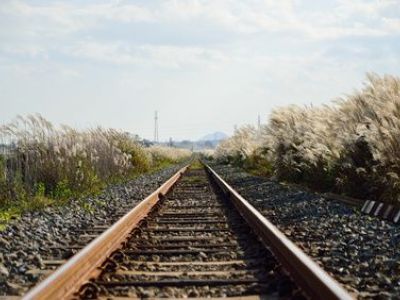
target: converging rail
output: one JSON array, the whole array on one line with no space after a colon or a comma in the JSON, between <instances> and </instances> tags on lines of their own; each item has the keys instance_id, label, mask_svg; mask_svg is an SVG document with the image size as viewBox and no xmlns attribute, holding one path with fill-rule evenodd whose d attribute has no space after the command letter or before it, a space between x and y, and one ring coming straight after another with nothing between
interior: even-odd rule
<instances>
[{"instance_id":1,"label":"converging rail","mask_svg":"<svg viewBox=\"0 0 400 300\"><path fill-rule=\"evenodd\" d=\"M23 299L110 299L171 298L230 297L238 299L259 299L263 298L286 299L353 299L350 295L333 279L258 212L223 180L214 170L205 164L205 168L183 168L153 193L27 294Z\"/></svg>"},{"instance_id":2,"label":"converging rail","mask_svg":"<svg viewBox=\"0 0 400 300\"><path fill-rule=\"evenodd\" d=\"M278 259L286 268L295 280L306 292L310 296L315 299L352 299L352 297L345 291L343 287L330 276L299 248L292 242L270 222L264 217L238 193L221 178L210 166L206 165L207 170L215 180L218 185L231 200L242 216L262 240L265 245L271 249Z\"/></svg>"},{"instance_id":3,"label":"converging rail","mask_svg":"<svg viewBox=\"0 0 400 300\"><path fill-rule=\"evenodd\" d=\"M161 196L166 194L178 180L189 166L185 166L168 180L160 187L107 230L88 245L51 275L25 295L22 299L68 299L76 290L81 285L92 277L100 273L99 265L101 265L112 252L119 248L130 232L151 210L159 200Z\"/></svg>"}]
</instances>

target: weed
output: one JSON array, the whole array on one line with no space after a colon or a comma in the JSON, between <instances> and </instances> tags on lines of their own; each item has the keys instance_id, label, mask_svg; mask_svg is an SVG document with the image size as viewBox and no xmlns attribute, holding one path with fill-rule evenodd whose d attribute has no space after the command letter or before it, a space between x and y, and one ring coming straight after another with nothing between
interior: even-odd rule
<instances>
[{"instance_id":1,"label":"weed","mask_svg":"<svg viewBox=\"0 0 400 300\"><path fill-rule=\"evenodd\" d=\"M315 107L301 107L293 105L276 109L271 114L268 124L257 131L254 127L246 126L236 130L233 136L220 144L215 153L215 157L222 162L227 162L253 170L261 169L261 173L273 174L281 180L305 184L320 190L329 190L358 197L378 199L387 202L400 202L400 78L388 75L381 77L369 73L364 88L334 102L331 106Z\"/></svg>"},{"instance_id":2,"label":"weed","mask_svg":"<svg viewBox=\"0 0 400 300\"><path fill-rule=\"evenodd\" d=\"M10 123L0 127L0 140L10 142L1 145L6 154L0 156L0 210L15 206L23 210L40 209L48 205L65 203L71 197L78 198L99 193L107 184L124 181L135 177L139 174L161 168L178 162L190 156L191 151L167 147L155 146L148 148L143 147L137 137L125 132L98 127L93 129L79 131L64 125L58 129L40 115L29 115L25 117L19 116Z\"/></svg>"}]
</instances>

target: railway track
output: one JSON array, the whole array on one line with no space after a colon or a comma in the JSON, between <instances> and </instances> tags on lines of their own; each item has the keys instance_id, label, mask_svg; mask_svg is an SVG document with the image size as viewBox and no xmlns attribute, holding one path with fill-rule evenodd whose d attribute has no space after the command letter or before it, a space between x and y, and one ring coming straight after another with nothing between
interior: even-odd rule
<instances>
[{"instance_id":1,"label":"railway track","mask_svg":"<svg viewBox=\"0 0 400 300\"><path fill-rule=\"evenodd\" d=\"M26 295L24 299L112 299L163 298L238 297L256 299L262 298L285 299L303 299L307 298L320 299L351 299L344 289L322 270L222 180L210 167L205 168L183 169L116 223Z\"/></svg>"},{"instance_id":2,"label":"railway track","mask_svg":"<svg viewBox=\"0 0 400 300\"><path fill-rule=\"evenodd\" d=\"M131 202L120 206L106 217L108 219L98 219L95 224L84 224L78 228L72 228L69 232L70 239L68 239L68 244L64 241L60 241L46 249L46 252L42 254L42 258L41 262L44 269L33 269L28 271L29 276L34 277L38 280L51 274L58 268L67 262L71 258L110 227L122 217L131 210L133 205L139 201L133 201Z\"/></svg>"}]
</instances>

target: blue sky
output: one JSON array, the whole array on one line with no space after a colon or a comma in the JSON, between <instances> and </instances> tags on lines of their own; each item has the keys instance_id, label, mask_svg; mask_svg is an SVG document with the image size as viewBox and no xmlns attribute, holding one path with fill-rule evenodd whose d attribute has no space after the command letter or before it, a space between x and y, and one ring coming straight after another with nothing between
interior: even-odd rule
<instances>
[{"instance_id":1,"label":"blue sky","mask_svg":"<svg viewBox=\"0 0 400 300\"><path fill-rule=\"evenodd\" d=\"M231 133L235 124L256 123L258 113L266 122L268 114L274 107L290 104L324 104L361 86L367 72L400 75L400 4L398 0L367 1L303 1L299 0L233 1L216 0L158 1L88 1L0 0L0 122L7 122L18 114L39 113L56 124L63 123L82 128L99 125L127 130L152 139L154 109L159 111L160 139L195 139L215 130Z\"/></svg>"}]
</instances>

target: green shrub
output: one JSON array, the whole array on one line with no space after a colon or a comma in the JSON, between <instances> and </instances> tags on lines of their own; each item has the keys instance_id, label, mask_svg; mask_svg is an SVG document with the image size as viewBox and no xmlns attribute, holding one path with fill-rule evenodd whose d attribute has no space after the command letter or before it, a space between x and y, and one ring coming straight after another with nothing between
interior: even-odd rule
<instances>
[{"instance_id":1,"label":"green shrub","mask_svg":"<svg viewBox=\"0 0 400 300\"><path fill-rule=\"evenodd\" d=\"M53 192L53 193L52 197L58 200L63 200L71 198L74 196L74 193L67 179L65 179L63 180L58 182Z\"/></svg>"}]
</instances>

